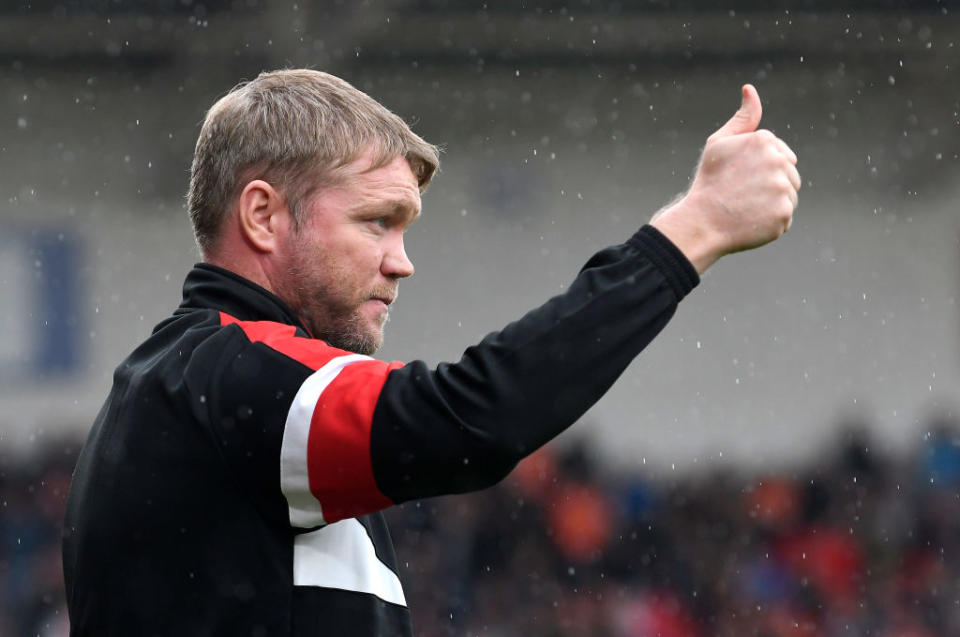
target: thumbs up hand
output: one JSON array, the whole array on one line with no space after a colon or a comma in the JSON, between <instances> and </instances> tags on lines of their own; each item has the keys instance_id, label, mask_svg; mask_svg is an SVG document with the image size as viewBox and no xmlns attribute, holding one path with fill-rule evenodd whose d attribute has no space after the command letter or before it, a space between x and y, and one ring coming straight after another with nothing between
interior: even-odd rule
<instances>
[{"instance_id":1,"label":"thumbs up hand","mask_svg":"<svg viewBox=\"0 0 960 637\"><path fill-rule=\"evenodd\" d=\"M680 200L656 214L650 223L666 235L688 258L700 274L723 255L761 246L780 237L790 226L801 182L796 166L797 157L787 144L767 130L757 130L762 114L762 107L756 88L746 84L742 90L742 102L738 111L708 139L689 190Z\"/></svg>"},{"instance_id":2,"label":"thumbs up hand","mask_svg":"<svg viewBox=\"0 0 960 637\"><path fill-rule=\"evenodd\" d=\"M727 122L711 136L708 140L753 132L756 131L762 116L762 105L755 87L749 84L743 86L741 90L741 106Z\"/></svg>"}]
</instances>

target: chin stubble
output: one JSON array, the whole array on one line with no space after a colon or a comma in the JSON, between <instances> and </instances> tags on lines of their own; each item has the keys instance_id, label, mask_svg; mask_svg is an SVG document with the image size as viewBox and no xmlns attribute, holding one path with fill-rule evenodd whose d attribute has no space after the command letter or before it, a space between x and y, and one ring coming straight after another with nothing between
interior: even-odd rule
<instances>
[{"instance_id":1,"label":"chin stubble","mask_svg":"<svg viewBox=\"0 0 960 637\"><path fill-rule=\"evenodd\" d=\"M290 280L297 282L291 294L293 303L288 303L315 337L324 341L333 347L355 353L369 356L375 353L383 343L383 328L390 318L388 310L380 322L380 330L376 333L365 330L362 315L358 306L346 316L337 316L330 303L315 305L305 299L329 299L334 296L322 284L311 290L309 285L304 285L305 277L302 269L296 263L288 269ZM394 287L375 290L368 298L395 298L398 290ZM313 312L314 307L319 307L321 311Z\"/></svg>"},{"instance_id":2,"label":"chin stubble","mask_svg":"<svg viewBox=\"0 0 960 637\"><path fill-rule=\"evenodd\" d=\"M363 329L363 318L357 310L347 318L328 322L324 325L312 325L314 336L326 342L333 347L355 353L369 356L375 353L382 345L383 337L383 327L389 319L389 312L384 316L379 333L373 334Z\"/></svg>"}]
</instances>

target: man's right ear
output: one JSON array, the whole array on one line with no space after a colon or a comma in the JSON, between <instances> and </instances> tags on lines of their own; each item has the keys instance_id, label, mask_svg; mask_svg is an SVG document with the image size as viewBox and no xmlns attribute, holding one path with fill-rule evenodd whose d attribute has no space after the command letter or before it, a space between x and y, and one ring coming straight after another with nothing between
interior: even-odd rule
<instances>
[{"instance_id":1,"label":"man's right ear","mask_svg":"<svg viewBox=\"0 0 960 637\"><path fill-rule=\"evenodd\" d=\"M246 184L239 196L238 209L239 228L245 242L258 252L272 252L276 250L281 239L290 225L290 213L284 197L270 184L262 180L253 180Z\"/></svg>"}]
</instances>

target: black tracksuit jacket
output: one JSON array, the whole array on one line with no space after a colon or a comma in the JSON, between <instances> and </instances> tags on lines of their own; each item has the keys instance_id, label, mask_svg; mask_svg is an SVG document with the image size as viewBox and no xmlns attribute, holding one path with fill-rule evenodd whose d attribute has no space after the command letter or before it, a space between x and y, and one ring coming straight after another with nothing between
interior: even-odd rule
<instances>
[{"instance_id":1,"label":"black tracksuit jacket","mask_svg":"<svg viewBox=\"0 0 960 637\"><path fill-rule=\"evenodd\" d=\"M382 509L408 500L485 488L499 481L524 457L574 423L607 389L672 316L679 301L700 281L696 272L680 251L651 226L645 226L625 243L594 254L567 291L467 349L460 361L430 368L422 362L388 363L338 350L310 337L293 312L273 294L228 271L201 263L185 279L183 304L115 370L113 386L79 458L68 501L63 558L73 637L236 637L412 635L411 623Z\"/></svg>"}]
</instances>

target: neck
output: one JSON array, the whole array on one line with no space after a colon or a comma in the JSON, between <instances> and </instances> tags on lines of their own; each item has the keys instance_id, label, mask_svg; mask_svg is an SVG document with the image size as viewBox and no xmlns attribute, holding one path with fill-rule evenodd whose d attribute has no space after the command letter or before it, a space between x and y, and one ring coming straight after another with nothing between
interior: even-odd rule
<instances>
[{"instance_id":1,"label":"neck","mask_svg":"<svg viewBox=\"0 0 960 637\"><path fill-rule=\"evenodd\" d=\"M203 252L203 262L211 264L233 272L253 282L274 294L278 291L272 283L264 264L258 259L249 254L243 255L237 254L233 251L225 249L218 249Z\"/></svg>"}]
</instances>

